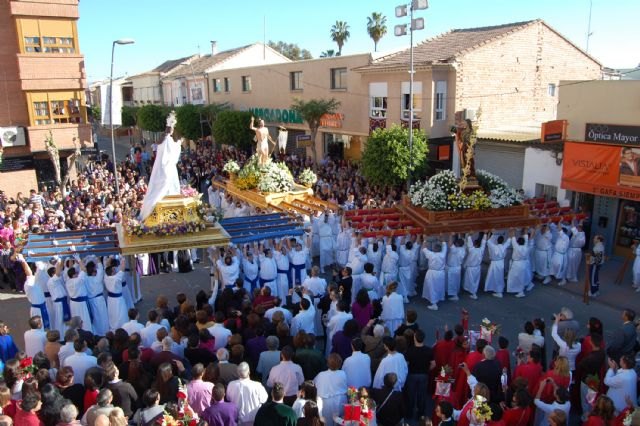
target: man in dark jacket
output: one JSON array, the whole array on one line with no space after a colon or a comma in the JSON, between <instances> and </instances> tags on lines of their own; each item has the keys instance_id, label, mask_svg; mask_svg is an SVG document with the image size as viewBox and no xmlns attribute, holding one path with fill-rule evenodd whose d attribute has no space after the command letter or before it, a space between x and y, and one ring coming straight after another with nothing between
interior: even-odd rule
<instances>
[{"instance_id":1,"label":"man in dark jacket","mask_svg":"<svg viewBox=\"0 0 640 426\"><path fill-rule=\"evenodd\" d=\"M402 392L394 390L398 379L396 373L387 373L384 377L384 387L381 389L372 389L372 396L376 403L376 417L378 425L391 426L396 426L405 416L405 410L404 397Z\"/></svg>"},{"instance_id":2,"label":"man in dark jacket","mask_svg":"<svg viewBox=\"0 0 640 426\"><path fill-rule=\"evenodd\" d=\"M474 368L472 373L480 383L484 383L489 388L491 397L490 398L490 402L498 403L503 400L503 395L501 381L502 368L499 362L495 358L496 351L492 346L488 345L483 349L484 360L480 361Z\"/></svg>"}]
</instances>

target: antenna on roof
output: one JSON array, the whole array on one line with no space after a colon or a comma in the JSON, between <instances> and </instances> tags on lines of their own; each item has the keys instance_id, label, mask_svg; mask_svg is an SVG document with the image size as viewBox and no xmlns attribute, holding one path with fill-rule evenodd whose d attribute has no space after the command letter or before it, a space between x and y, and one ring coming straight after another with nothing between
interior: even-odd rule
<instances>
[{"instance_id":1,"label":"antenna on roof","mask_svg":"<svg viewBox=\"0 0 640 426\"><path fill-rule=\"evenodd\" d=\"M593 0L590 0L589 16L588 21L587 35L586 42L586 47L585 49L588 54L589 51L589 46L590 38L593 34L592 30L591 32L592 11L593 4Z\"/></svg>"},{"instance_id":2,"label":"antenna on roof","mask_svg":"<svg viewBox=\"0 0 640 426\"><path fill-rule=\"evenodd\" d=\"M263 15L263 60L267 61L266 60L266 15Z\"/></svg>"}]
</instances>

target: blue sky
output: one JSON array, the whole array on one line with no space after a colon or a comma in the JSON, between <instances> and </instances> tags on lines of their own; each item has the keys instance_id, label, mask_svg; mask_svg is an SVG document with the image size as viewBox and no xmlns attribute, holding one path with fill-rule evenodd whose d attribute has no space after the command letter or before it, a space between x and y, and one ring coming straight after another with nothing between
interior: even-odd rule
<instances>
[{"instance_id":1,"label":"blue sky","mask_svg":"<svg viewBox=\"0 0 640 426\"><path fill-rule=\"evenodd\" d=\"M115 75L131 75L151 69L163 61L197 53L210 52L210 40L217 40L220 51L263 40L263 20L266 19L266 40L293 42L311 51L315 58L326 49L338 49L328 36L331 25L337 20L346 21L350 26L351 36L343 48L344 55L373 51L373 43L366 31L366 17L376 10L387 15L388 34L380 41L378 50L384 52L408 46L409 37L394 37L393 26L405 22L407 18L394 18L394 8L401 2L393 0L324 0L320 2L305 0L232 1L208 0L81 0L80 5L79 36L81 50L85 57L88 80L93 81L109 77L111 41L120 38L134 38L136 44L116 47ZM451 29L484 26L541 18L580 47L585 48L590 0L429 0L430 8L417 14L425 19L426 29L415 33L417 42ZM608 67L636 67L640 62L640 25L636 22L640 12L640 0L593 0L593 6L589 52Z\"/></svg>"}]
</instances>

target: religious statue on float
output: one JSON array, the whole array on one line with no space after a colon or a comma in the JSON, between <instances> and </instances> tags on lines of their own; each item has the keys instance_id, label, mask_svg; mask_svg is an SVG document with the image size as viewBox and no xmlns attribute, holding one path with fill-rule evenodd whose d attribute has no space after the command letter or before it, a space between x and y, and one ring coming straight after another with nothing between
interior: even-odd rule
<instances>
[{"instance_id":1,"label":"religious statue on float","mask_svg":"<svg viewBox=\"0 0 640 426\"><path fill-rule=\"evenodd\" d=\"M140 215L141 219L144 220L152 213L156 204L166 196L181 194L181 189L177 166L181 153L182 139L177 141L173 139L173 134L177 121L175 111L172 111L167 118L165 134L163 139L158 145L155 159L146 194L144 198Z\"/></svg>"},{"instance_id":2,"label":"religious statue on float","mask_svg":"<svg viewBox=\"0 0 640 426\"><path fill-rule=\"evenodd\" d=\"M475 149L477 128L475 127L470 119L465 119L456 126L452 127L452 133L455 133L455 148L459 157L460 171L460 181L459 185L462 191L466 188L476 188L478 184L475 174ZM458 166L455 163L454 167ZM459 171L455 170L456 174Z\"/></svg>"},{"instance_id":3,"label":"religious statue on float","mask_svg":"<svg viewBox=\"0 0 640 426\"><path fill-rule=\"evenodd\" d=\"M275 146L277 144L273 140L269 134L268 130L264 124L264 120L260 119L258 121L258 127L254 126L255 117L251 116L250 129L255 132L256 149L256 153L258 161L258 165L262 166L266 165L270 157L269 142Z\"/></svg>"}]
</instances>

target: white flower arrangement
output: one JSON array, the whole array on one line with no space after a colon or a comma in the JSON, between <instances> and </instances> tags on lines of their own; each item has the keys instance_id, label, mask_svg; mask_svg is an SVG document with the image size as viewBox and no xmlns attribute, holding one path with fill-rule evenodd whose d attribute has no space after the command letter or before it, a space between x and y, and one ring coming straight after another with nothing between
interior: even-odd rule
<instances>
[{"instance_id":1,"label":"white flower arrangement","mask_svg":"<svg viewBox=\"0 0 640 426\"><path fill-rule=\"evenodd\" d=\"M299 174L298 179L299 183L304 186L309 187L310 187L316 183L318 179L317 175L309 168L306 168Z\"/></svg>"},{"instance_id":2,"label":"white flower arrangement","mask_svg":"<svg viewBox=\"0 0 640 426\"><path fill-rule=\"evenodd\" d=\"M240 171L240 167L237 162L233 160L230 160L224 164L223 169L224 172L236 174Z\"/></svg>"},{"instance_id":3,"label":"white flower arrangement","mask_svg":"<svg viewBox=\"0 0 640 426\"><path fill-rule=\"evenodd\" d=\"M261 168L261 173L262 175L257 187L258 190L264 193L273 193L286 192L292 190L294 185L293 177L287 166L283 163L268 162L266 165Z\"/></svg>"},{"instance_id":4,"label":"white flower arrangement","mask_svg":"<svg viewBox=\"0 0 640 426\"><path fill-rule=\"evenodd\" d=\"M484 170L480 169L476 171L476 176L480 185L489 193L489 198L493 207L495 208L508 207L521 204L524 199L523 195L510 186L501 178Z\"/></svg>"}]
</instances>

